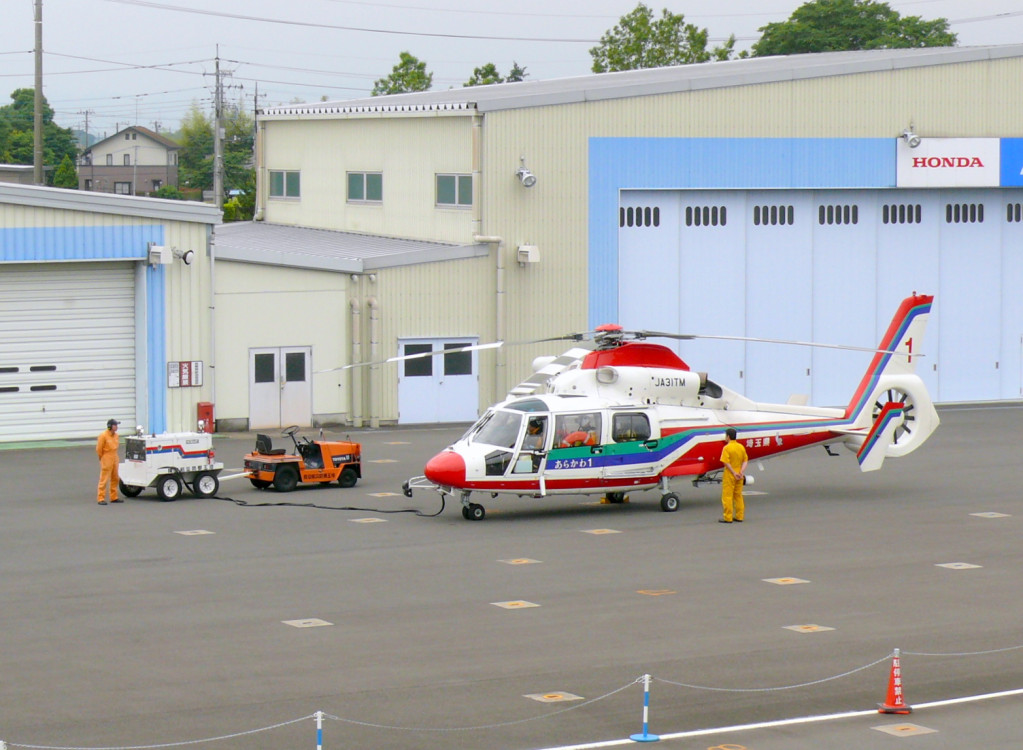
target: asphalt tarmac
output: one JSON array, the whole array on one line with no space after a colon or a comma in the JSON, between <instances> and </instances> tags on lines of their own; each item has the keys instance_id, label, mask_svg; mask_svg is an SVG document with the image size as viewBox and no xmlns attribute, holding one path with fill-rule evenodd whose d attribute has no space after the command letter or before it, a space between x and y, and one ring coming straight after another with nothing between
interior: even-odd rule
<instances>
[{"instance_id":1,"label":"asphalt tarmac","mask_svg":"<svg viewBox=\"0 0 1023 750\"><path fill-rule=\"evenodd\" d=\"M720 525L719 487L673 483L683 502L678 513L662 513L657 492L634 493L626 505L600 505L595 497L473 498L488 508L484 522L465 521L456 500L425 491L407 499L399 488L434 453L461 435L463 427L326 432L363 442L364 478L351 490L317 486L286 494L256 490L244 479L223 481L219 498L160 502L152 490L118 505L96 506L97 461L91 444L0 449L0 742L11 748L89 748L206 747L224 750L379 748L524 750L629 746L658 735L660 746L703 750L1019 748L1023 743L1023 584L1023 520L1018 475L1023 408L942 408L942 425L923 449L862 475L852 455L815 449L767 463L748 492L745 524ZM893 649L900 649L903 690L911 715L878 715L876 705L887 699ZM239 468L253 435L217 436L217 459ZM649 708L644 726L644 675L650 675Z\"/></svg>"}]
</instances>

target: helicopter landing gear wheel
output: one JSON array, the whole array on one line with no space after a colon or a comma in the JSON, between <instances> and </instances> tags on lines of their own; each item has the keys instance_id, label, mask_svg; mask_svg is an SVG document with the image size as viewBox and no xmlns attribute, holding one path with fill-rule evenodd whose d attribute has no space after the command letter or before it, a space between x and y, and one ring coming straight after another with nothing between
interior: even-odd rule
<instances>
[{"instance_id":1,"label":"helicopter landing gear wheel","mask_svg":"<svg viewBox=\"0 0 1023 750\"><path fill-rule=\"evenodd\" d=\"M620 504L625 502L626 496L625 492L610 492L606 494L607 502L613 504Z\"/></svg>"},{"instance_id":2,"label":"helicopter landing gear wheel","mask_svg":"<svg viewBox=\"0 0 1023 750\"><path fill-rule=\"evenodd\" d=\"M665 512L674 512L678 510L680 503L680 499L678 495L674 493L667 493L661 497L661 509Z\"/></svg>"},{"instance_id":3,"label":"helicopter landing gear wheel","mask_svg":"<svg viewBox=\"0 0 1023 750\"><path fill-rule=\"evenodd\" d=\"M463 519L474 521L480 521L484 519L486 514L485 508L481 505L473 503L466 504L468 505L463 505L462 510Z\"/></svg>"}]
</instances>

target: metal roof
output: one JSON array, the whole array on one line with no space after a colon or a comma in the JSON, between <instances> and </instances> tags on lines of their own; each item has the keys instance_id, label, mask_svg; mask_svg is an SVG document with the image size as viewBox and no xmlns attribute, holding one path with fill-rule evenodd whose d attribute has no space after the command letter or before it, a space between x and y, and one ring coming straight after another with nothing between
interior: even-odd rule
<instances>
[{"instance_id":1,"label":"metal roof","mask_svg":"<svg viewBox=\"0 0 1023 750\"><path fill-rule=\"evenodd\" d=\"M216 227L214 238L215 259L347 273L361 273L383 268L484 256L489 253L489 246L484 244L461 245L452 243L432 242L274 224L253 221L222 224Z\"/></svg>"},{"instance_id":2,"label":"metal roof","mask_svg":"<svg viewBox=\"0 0 1023 750\"><path fill-rule=\"evenodd\" d=\"M193 201L184 201L120 195L79 190L0 182L0 203L4 203L29 206L155 219L216 224L222 220L222 211L213 206Z\"/></svg>"},{"instance_id":3,"label":"metal roof","mask_svg":"<svg viewBox=\"0 0 1023 750\"><path fill-rule=\"evenodd\" d=\"M940 47L847 51L744 59L598 74L542 81L534 80L339 101L280 106L265 109L259 117L289 119L297 116L323 116L431 112L485 112L662 94L944 65L1023 57L1023 44L965 47Z\"/></svg>"}]
</instances>

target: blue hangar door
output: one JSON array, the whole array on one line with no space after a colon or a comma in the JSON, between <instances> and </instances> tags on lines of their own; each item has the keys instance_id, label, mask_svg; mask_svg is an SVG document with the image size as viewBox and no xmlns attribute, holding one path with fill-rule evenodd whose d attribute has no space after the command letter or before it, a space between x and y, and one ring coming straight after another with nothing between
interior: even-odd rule
<instances>
[{"instance_id":1,"label":"blue hangar door","mask_svg":"<svg viewBox=\"0 0 1023 750\"><path fill-rule=\"evenodd\" d=\"M881 339L899 302L912 292L935 294L935 302L918 368L935 400L946 402L1019 398L1023 393L1023 303L1014 292L1023 282L1023 259L1018 251L1023 237L1023 202L1020 190L937 189L931 190L622 191L619 205L618 282L619 321L629 328L812 341L873 348ZM869 353L752 343L705 341L684 342L674 347L690 366L755 400L774 403L806 399L814 405L841 406L847 403L870 359Z\"/></svg>"}]
</instances>

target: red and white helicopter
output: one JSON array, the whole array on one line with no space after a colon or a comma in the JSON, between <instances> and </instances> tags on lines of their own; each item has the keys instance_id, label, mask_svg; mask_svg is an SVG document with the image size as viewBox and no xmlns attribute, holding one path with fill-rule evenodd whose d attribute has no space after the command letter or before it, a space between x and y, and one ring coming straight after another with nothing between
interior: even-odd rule
<instances>
[{"instance_id":1,"label":"red and white helicopter","mask_svg":"<svg viewBox=\"0 0 1023 750\"><path fill-rule=\"evenodd\" d=\"M740 337L684 335L644 331L628 332L611 324L586 334L573 334L563 339L593 341L594 348L573 348L558 357L541 357L534 361L535 374L514 388L505 400L489 408L459 440L428 461L423 476L413 477L402 486L406 496L423 487L460 497L465 519L483 520L485 507L470 500L473 493L508 494L541 498L555 494L601 494L611 502L623 502L625 491L660 489L662 510L670 512L679 508L679 496L668 488L672 477L693 477L694 483L719 480L723 468L720 459L726 427L734 427L752 462L814 446L841 443L855 454L862 471L878 470L886 458L906 456L925 442L940 422L925 385L914 369L934 297L914 294L902 302L877 350L861 382L845 408L757 403L708 379L706 373L694 372L669 347L644 341L650 337L749 340Z\"/></svg>"}]
</instances>

